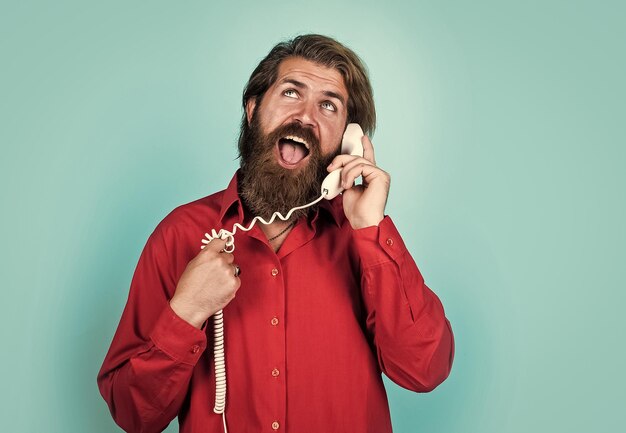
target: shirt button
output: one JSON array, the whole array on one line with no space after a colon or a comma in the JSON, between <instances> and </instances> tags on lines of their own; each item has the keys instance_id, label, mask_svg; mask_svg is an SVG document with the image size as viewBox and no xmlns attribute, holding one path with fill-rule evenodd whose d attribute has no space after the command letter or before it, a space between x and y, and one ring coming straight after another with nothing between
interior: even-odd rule
<instances>
[{"instance_id":1,"label":"shirt button","mask_svg":"<svg viewBox=\"0 0 626 433\"><path fill-rule=\"evenodd\" d=\"M280 373L278 369L274 368L271 373L273 377L278 377Z\"/></svg>"},{"instance_id":2,"label":"shirt button","mask_svg":"<svg viewBox=\"0 0 626 433\"><path fill-rule=\"evenodd\" d=\"M279 269L273 268L271 272L271 275L274 276L278 275L279 271L277 270Z\"/></svg>"},{"instance_id":3,"label":"shirt button","mask_svg":"<svg viewBox=\"0 0 626 433\"><path fill-rule=\"evenodd\" d=\"M277 317L273 317L271 320L271 325L275 326L278 325L279 321Z\"/></svg>"},{"instance_id":4,"label":"shirt button","mask_svg":"<svg viewBox=\"0 0 626 433\"><path fill-rule=\"evenodd\" d=\"M193 345L190 350L191 353L194 354L198 353L200 349L200 346L197 345Z\"/></svg>"},{"instance_id":5,"label":"shirt button","mask_svg":"<svg viewBox=\"0 0 626 433\"><path fill-rule=\"evenodd\" d=\"M386 241L386 243L388 246L392 246L394 242L393 243L393 239L389 238Z\"/></svg>"},{"instance_id":6,"label":"shirt button","mask_svg":"<svg viewBox=\"0 0 626 433\"><path fill-rule=\"evenodd\" d=\"M278 422L276 421L274 421L271 426L273 430L278 430L280 426Z\"/></svg>"}]
</instances>

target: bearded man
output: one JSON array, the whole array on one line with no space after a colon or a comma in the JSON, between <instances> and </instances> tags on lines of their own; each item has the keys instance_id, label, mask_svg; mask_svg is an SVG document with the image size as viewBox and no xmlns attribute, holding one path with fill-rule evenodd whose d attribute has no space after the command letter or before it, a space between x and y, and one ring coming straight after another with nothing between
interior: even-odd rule
<instances>
[{"instance_id":1,"label":"bearded man","mask_svg":"<svg viewBox=\"0 0 626 433\"><path fill-rule=\"evenodd\" d=\"M384 214L391 177L376 165L372 143L367 136L362 137L363 157L338 154L346 124L356 122L370 135L376 123L372 91L364 65L352 51L331 38L318 35L304 35L274 47L255 69L244 91L242 128L239 143L241 167L225 190L177 208L158 225L144 248L132 281L127 306L97 379L100 389L116 422L128 432L159 432L178 416L181 432L350 432L391 432L390 415L381 372L401 386L417 392L431 391L449 375L454 351L453 336L440 301L427 286L390 218ZM278 220L236 233L236 250L229 254L226 241L216 238L199 250L206 231L249 224L256 215L267 219L276 211L283 213L317 199L324 176L339 167L344 194L294 213L288 221ZM225 365L228 387L223 416L214 413L216 378L212 349L215 343L210 317L223 310L224 329Z\"/></svg>"}]
</instances>

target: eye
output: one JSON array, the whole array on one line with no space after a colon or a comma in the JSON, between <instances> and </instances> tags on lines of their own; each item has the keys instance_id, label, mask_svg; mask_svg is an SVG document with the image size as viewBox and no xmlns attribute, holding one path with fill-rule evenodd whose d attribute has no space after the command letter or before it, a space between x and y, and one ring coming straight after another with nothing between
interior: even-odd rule
<instances>
[{"instance_id":1,"label":"eye","mask_svg":"<svg viewBox=\"0 0 626 433\"><path fill-rule=\"evenodd\" d=\"M288 89L283 92L283 95L292 98L296 98L297 96L297 92L293 89Z\"/></svg>"},{"instance_id":2,"label":"eye","mask_svg":"<svg viewBox=\"0 0 626 433\"><path fill-rule=\"evenodd\" d=\"M326 101L321 104L322 109L323 108L332 111L336 111L336 106L332 103L328 101Z\"/></svg>"}]
</instances>

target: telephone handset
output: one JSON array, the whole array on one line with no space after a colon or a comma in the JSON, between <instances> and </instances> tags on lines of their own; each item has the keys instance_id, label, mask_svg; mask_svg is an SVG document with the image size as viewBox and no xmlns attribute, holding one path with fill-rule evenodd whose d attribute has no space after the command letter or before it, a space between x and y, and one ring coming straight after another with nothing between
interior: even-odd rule
<instances>
[{"instance_id":1,"label":"telephone handset","mask_svg":"<svg viewBox=\"0 0 626 433\"><path fill-rule=\"evenodd\" d=\"M213 239L218 238L226 240L225 252L231 253L235 250L234 238L237 228L243 231L249 231L258 220L267 225L272 223L277 217L287 222L294 211L312 206L325 198L330 201L344 190L341 186L341 167L327 174L321 185L321 196L312 202L292 209L284 216L278 212L274 213L268 222L259 216L254 218L247 228L236 222L231 232L221 228L218 233L214 228L210 233L206 233L202 241L201 250ZM220 310L213 315L214 329L214 359L216 382L216 392L214 412L222 415L224 432L227 432L227 428L225 416L226 390L223 315L223 310ZM360 126L355 123L351 123L347 127L342 140L341 153L363 157L363 149L361 140L364 134Z\"/></svg>"},{"instance_id":2,"label":"telephone handset","mask_svg":"<svg viewBox=\"0 0 626 433\"><path fill-rule=\"evenodd\" d=\"M347 127L342 140L341 154L346 154L363 157L363 148L361 140L364 134L359 124L354 123L350 123ZM334 198L344 190L341 186L341 168L338 168L330 173L322 182L321 191L322 194L328 201Z\"/></svg>"}]
</instances>

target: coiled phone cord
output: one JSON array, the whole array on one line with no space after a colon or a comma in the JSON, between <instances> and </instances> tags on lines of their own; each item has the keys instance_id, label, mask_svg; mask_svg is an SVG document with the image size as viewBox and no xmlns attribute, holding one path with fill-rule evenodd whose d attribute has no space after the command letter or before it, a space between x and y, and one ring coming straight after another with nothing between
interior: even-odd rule
<instances>
[{"instance_id":1,"label":"coiled phone cord","mask_svg":"<svg viewBox=\"0 0 626 433\"><path fill-rule=\"evenodd\" d=\"M219 310L213 315L214 329L214 357L216 388L214 411L217 414L222 414L224 428L224 432L227 433L227 429L225 415L226 389L226 376L225 367L224 344L223 310ZM232 231L221 229L217 232L213 228L210 234L206 232L202 242L201 249L204 249L212 240L217 238L226 240L226 245L223 251L227 253L232 253L235 249L234 236L238 228L243 231L249 231L256 224L257 220L266 225L272 224L277 217L284 221L288 221L294 211L304 209L319 203L326 195L326 191L315 200L305 205L292 208L285 217L279 212L275 212L268 221L258 216L253 219L247 228L238 223L234 224Z\"/></svg>"},{"instance_id":2,"label":"coiled phone cord","mask_svg":"<svg viewBox=\"0 0 626 433\"><path fill-rule=\"evenodd\" d=\"M323 194L315 200L307 204L292 208L285 217L279 212L275 212L268 221L259 216L255 217L251 222L247 228L238 223L234 223L232 232L221 228L218 233L214 228L209 235L209 233L205 233L205 238L202 239L202 243L201 250L213 239L217 238L226 240L226 246L223 251L231 254L235 250L234 241L234 235L238 228L243 231L247 231L251 230L257 221L257 220L266 225L272 224L277 217L284 221L288 221L294 211L304 209L314 205L321 201L326 196Z\"/></svg>"}]
</instances>

